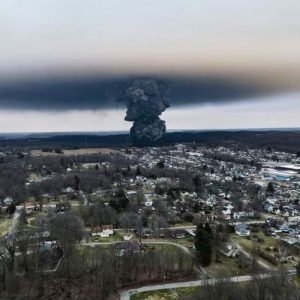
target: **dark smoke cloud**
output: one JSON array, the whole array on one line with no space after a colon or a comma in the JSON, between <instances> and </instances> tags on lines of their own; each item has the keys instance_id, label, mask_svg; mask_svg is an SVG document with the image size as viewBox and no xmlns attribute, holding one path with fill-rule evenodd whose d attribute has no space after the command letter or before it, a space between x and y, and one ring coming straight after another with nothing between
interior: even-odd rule
<instances>
[{"instance_id":1,"label":"dark smoke cloud","mask_svg":"<svg viewBox=\"0 0 300 300\"><path fill-rule=\"evenodd\" d=\"M122 107L122 102L116 102L112 96L113 92L117 86L123 85L127 82L132 81L132 77L123 77L107 78L100 76L77 79L58 79L22 81L11 83L0 83L0 108L5 108L31 110L60 110L83 109L106 109ZM164 81L171 83L171 89L168 96L171 106L189 105L207 103L214 103L239 100L255 96L276 92L265 87L257 86L252 83L233 78L225 78L221 76L208 77L204 76L193 77L185 76L181 77L171 76L156 76Z\"/></svg>"},{"instance_id":2,"label":"dark smoke cloud","mask_svg":"<svg viewBox=\"0 0 300 300\"><path fill-rule=\"evenodd\" d=\"M140 146L150 145L162 137L166 130L165 121L161 120L159 116L169 107L169 103L165 96L169 86L164 82L151 79L137 79L124 85L117 89L116 95L116 99L125 103L127 108L125 120L133 122L133 125L130 132L133 143Z\"/></svg>"}]
</instances>

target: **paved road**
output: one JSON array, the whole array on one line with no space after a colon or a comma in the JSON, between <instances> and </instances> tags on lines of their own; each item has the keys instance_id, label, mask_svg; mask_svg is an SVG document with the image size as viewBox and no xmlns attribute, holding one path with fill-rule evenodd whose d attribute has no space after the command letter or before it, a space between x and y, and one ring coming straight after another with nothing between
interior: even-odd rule
<instances>
[{"instance_id":1,"label":"paved road","mask_svg":"<svg viewBox=\"0 0 300 300\"><path fill-rule=\"evenodd\" d=\"M6 242L8 246L12 246L14 242L15 234L17 228L19 217L21 216L20 211L21 210L17 207L13 215L12 220L10 227L8 231Z\"/></svg>"},{"instance_id":2,"label":"paved road","mask_svg":"<svg viewBox=\"0 0 300 300\"><path fill-rule=\"evenodd\" d=\"M142 244L160 244L173 245L181 249L186 253L191 256L193 256L193 255L189 250L188 248L180 244L173 242L169 241L153 240L142 240ZM83 242L82 245L87 246L93 246L91 247L98 245L112 245L122 241L114 241L112 242Z\"/></svg>"},{"instance_id":3,"label":"paved road","mask_svg":"<svg viewBox=\"0 0 300 300\"><path fill-rule=\"evenodd\" d=\"M12 220L11 225L8 231L8 235L10 236L14 234L16 230L18 222L18 220L20 216L20 212L16 209L16 211L14 212Z\"/></svg>"},{"instance_id":4,"label":"paved road","mask_svg":"<svg viewBox=\"0 0 300 300\"><path fill-rule=\"evenodd\" d=\"M186 288L191 287L202 286L206 284L214 285L218 283L218 279L210 279L208 280L200 280L190 281L171 283L155 285L141 287L136 289L126 290L121 291L120 294L120 300L130 300L131 296L137 293L143 292L154 291L158 290L167 289ZM234 283L250 281L254 279L254 277L250 275L246 275L244 276L237 276L228 278L229 281ZM260 277L263 278L267 278L273 276L275 276L271 274L261 274ZM287 275L291 276L296 274L296 270L289 270Z\"/></svg>"},{"instance_id":5,"label":"paved road","mask_svg":"<svg viewBox=\"0 0 300 300\"><path fill-rule=\"evenodd\" d=\"M247 225L256 224L265 224L265 220L253 220L243 221L239 220L241 221L230 221L229 224L233 226L236 225L240 224L242 223Z\"/></svg>"}]
</instances>

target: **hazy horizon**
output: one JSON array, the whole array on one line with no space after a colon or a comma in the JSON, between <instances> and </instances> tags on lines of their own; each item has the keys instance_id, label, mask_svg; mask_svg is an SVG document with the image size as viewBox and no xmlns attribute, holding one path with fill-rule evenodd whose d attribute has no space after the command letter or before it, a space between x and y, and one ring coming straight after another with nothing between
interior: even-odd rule
<instances>
[{"instance_id":1,"label":"hazy horizon","mask_svg":"<svg viewBox=\"0 0 300 300\"><path fill-rule=\"evenodd\" d=\"M167 96L171 106L161 116L170 130L178 128L188 129L300 127L300 25L299 18L300 2L295 0L255 0L250 2L230 0L222 2L188 0L140 1L134 0L88 1L78 0L46 1L28 0L25 4L15 0L3 2L0 13L1 36L0 66L0 132L41 132L90 130L94 131L129 130L131 124L124 121L126 108L110 96L111 92L120 82L137 77L153 77L169 82L171 87Z\"/></svg>"}]
</instances>

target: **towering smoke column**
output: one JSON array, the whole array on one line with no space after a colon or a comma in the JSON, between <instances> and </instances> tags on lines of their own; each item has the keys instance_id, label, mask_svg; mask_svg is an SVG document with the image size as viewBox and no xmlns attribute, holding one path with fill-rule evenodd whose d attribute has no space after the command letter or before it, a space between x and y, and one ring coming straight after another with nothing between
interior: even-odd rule
<instances>
[{"instance_id":1,"label":"towering smoke column","mask_svg":"<svg viewBox=\"0 0 300 300\"><path fill-rule=\"evenodd\" d=\"M141 146L150 145L162 137L166 130L165 121L161 120L159 115L169 107L169 103L165 97L166 92L168 88L168 84L151 79L138 79L133 81L129 84L122 88L118 97L120 101L124 101L127 107L127 110L125 120L133 122L133 126L131 128L130 133L132 141L135 145Z\"/></svg>"}]
</instances>

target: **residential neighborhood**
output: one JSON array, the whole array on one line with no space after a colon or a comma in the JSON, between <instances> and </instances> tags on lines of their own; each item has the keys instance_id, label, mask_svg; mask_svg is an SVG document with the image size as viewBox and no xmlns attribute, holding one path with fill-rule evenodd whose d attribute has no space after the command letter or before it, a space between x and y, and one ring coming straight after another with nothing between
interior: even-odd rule
<instances>
[{"instance_id":1,"label":"residential neighborhood","mask_svg":"<svg viewBox=\"0 0 300 300\"><path fill-rule=\"evenodd\" d=\"M24 152L21 157L11 152L6 152L4 163L23 171L14 174L12 189L1 190L1 218L2 258L9 261L14 260L12 268L21 272L31 272L36 254L38 271L53 275L59 272L76 272L66 268L75 253L87 261L96 255L105 256L110 263L106 266L112 273L114 262L118 270L118 277L111 277L111 287L118 285L124 288L132 286L133 278L139 278L141 283L154 283L163 280L190 280L214 278L221 273L225 276L248 275L253 271L253 259L261 272L279 270L282 266L288 271L295 270L300 260L300 157L295 154L262 149L236 149L232 147L210 147L193 144L177 144L173 146L161 147L114 149L109 155L105 153L74 155L65 155L63 151L57 156L52 156L50 152ZM149 273L149 278L143 278L139 264ZM2 180L11 180L3 168ZM162 272L162 268L167 268L167 278Z\"/></svg>"}]
</instances>

